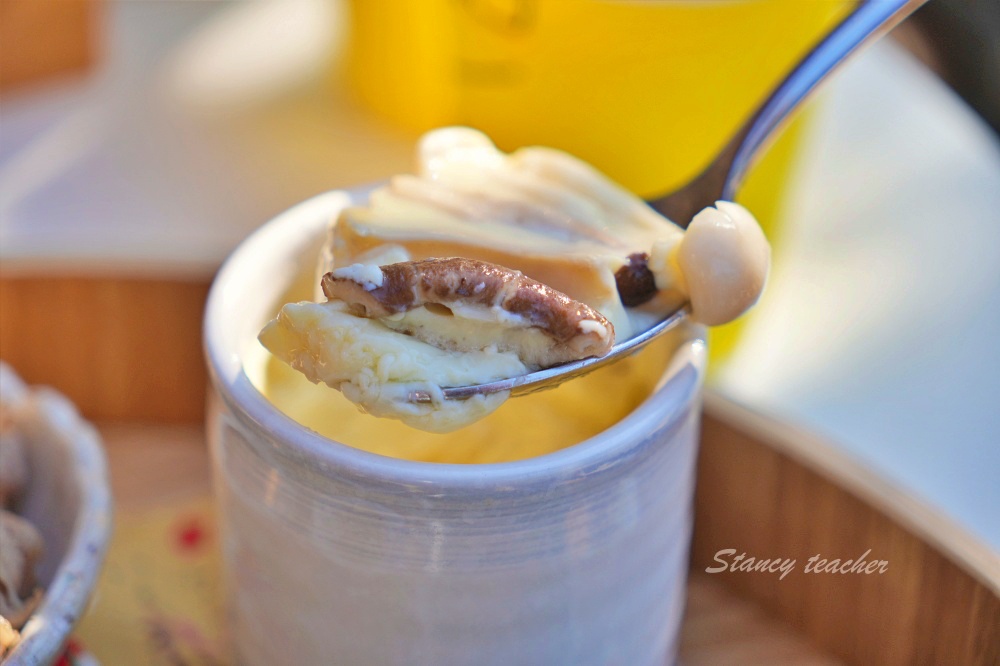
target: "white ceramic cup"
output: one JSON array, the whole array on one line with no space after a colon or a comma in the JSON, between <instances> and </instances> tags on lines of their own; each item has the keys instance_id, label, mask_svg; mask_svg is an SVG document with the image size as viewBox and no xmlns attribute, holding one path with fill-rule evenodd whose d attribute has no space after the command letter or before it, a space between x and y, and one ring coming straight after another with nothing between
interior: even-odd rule
<instances>
[{"instance_id":1,"label":"white ceramic cup","mask_svg":"<svg viewBox=\"0 0 1000 666\"><path fill-rule=\"evenodd\" d=\"M243 367L261 327L276 311L292 280L314 262L328 222L346 204L367 196L366 191L324 194L286 212L249 237L226 262L209 294L204 340L213 383L208 423L221 525L233 650L242 664L434 664L516 665L666 664L674 657L685 593L704 354L704 340L696 335L678 350L654 393L630 415L599 435L557 452L516 462L480 465L437 464L386 458L328 440L282 414L253 386Z\"/></svg>"}]
</instances>

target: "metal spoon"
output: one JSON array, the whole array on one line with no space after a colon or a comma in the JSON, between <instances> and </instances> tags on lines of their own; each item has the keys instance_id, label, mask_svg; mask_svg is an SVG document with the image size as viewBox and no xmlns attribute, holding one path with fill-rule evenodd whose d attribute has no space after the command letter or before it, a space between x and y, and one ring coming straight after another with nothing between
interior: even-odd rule
<instances>
[{"instance_id":1,"label":"metal spoon","mask_svg":"<svg viewBox=\"0 0 1000 666\"><path fill-rule=\"evenodd\" d=\"M775 136L790 116L826 78L858 50L886 33L927 0L861 0L856 9L825 37L787 76L732 138L703 172L683 187L649 202L652 207L685 228L696 213L719 200L732 200L750 166ZM445 399L465 399L475 395L508 391L514 397L555 386L618 360L638 350L663 333L673 328L688 315L686 305L643 333L617 344L605 356L589 358L486 384L443 388ZM423 391L413 391L409 397L412 402L431 402L431 396Z\"/></svg>"}]
</instances>

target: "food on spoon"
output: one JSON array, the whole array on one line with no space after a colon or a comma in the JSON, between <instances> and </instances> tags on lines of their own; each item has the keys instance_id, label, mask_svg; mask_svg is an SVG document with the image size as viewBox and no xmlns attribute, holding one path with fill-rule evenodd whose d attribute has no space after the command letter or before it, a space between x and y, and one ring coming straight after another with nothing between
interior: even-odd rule
<instances>
[{"instance_id":1,"label":"food on spoon","mask_svg":"<svg viewBox=\"0 0 1000 666\"><path fill-rule=\"evenodd\" d=\"M695 215L679 243L657 241L653 245L648 262L659 290L680 289L689 301L693 319L708 326L722 325L739 317L757 301L764 288L770 264L770 247L758 223L747 209L733 202L717 201L715 207L707 207Z\"/></svg>"},{"instance_id":2,"label":"food on spoon","mask_svg":"<svg viewBox=\"0 0 1000 666\"><path fill-rule=\"evenodd\" d=\"M373 415L396 417L414 426L436 432L448 432L486 416L504 402L506 394L479 396L462 401L445 401L440 387L492 382L564 362L607 353L614 341L614 327L606 318L588 306L510 269L474 260L453 258L397 263L382 267L356 265L325 274L322 284L328 302L287 304L258 337L267 349L312 380L340 389L348 398ZM414 403L414 394L429 398L432 404Z\"/></svg>"},{"instance_id":3,"label":"food on spoon","mask_svg":"<svg viewBox=\"0 0 1000 666\"><path fill-rule=\"evenodd\" d=\"M280 358L313 379L337 388L371 414L400 418L427 430L449 431L483 417L501 403L504 396L483 396L460 402L443 402L439 387L493 381L566 361L607 353L615 339L613 325L593 309L513 270L461 257L389 264L382 267L358 264L325 274L321 286L329 302L289 304L260 334L260 340ZM417 391L431 398L431 405L414 404L410 396Z\"/></svg>"},{"instance_id":4,"label":"food on spoon","mask_svg":"<svg viewBox=\"0 0 1000 666\"><path fill-rule=\"evenodd\" d=\"M463 127L431 131L420 143L418 174L398 176L371 194L367 205L346 208L334 222L320 263L322 303L287 304L259 336L264 346L312 380L336 386L367 412L399 418L416 427L440 431L456 429L494 410L507 396L498 394L461 401L445 401L439 387L485 383L568 361L606 354L616 339L625 341L688 302L693 319L712 326L736 318L756 301L764 285L770 260L767 242L751 214L739 205L724 201L699 213L686 232L582 161L559 151L545 148L526 148L504 155L483 134ZM531 317L503 305L505 297L522 292L534 294ZM488 282L498 287L488 298L461 291ZM414 391L426 391L432 402L418 406L409 399ZM564 332L553 335L557 321Z\"/></svg>"}]
</instances>

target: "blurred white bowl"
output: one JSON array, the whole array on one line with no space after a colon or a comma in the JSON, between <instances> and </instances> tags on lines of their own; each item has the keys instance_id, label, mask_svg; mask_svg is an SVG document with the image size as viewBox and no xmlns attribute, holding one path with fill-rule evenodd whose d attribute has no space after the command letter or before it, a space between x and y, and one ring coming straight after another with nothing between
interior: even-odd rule
<instances>
[{"instance_id":1,"label":"blurred white bowl","mask_svg":"<svg viewBox=\"0 0 1000 666\"><path fill-rule=\"evenodd\" d=\"M11 410L16 424L25 436L30 475L28 485L16 511L35 525L44 539L45 551L37 573L45 592L41 605L22 629L22 639L4 662L5 666L34 666L54 663L86 608L101 569L111 532L112 504L108 481L106 460L97 431L82 419L68 399L49 388L27 388L7 366L0 365L0 399Z\"/></svg>"}]
</instances>

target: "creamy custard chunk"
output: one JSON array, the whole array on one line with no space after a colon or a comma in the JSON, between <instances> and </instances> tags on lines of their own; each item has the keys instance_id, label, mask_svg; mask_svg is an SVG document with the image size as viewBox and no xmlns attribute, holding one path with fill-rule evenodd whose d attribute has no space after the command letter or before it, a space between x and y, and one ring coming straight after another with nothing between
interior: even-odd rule
<instances>
[{"instance_id":1,"label":"creamy custard chunk","mask_svg":"<svg viewBox=\"0 0 1000 666\"><path fill-rule=\"evenodd\" d=\"M259 339L269 351L315 383L322 383L339 390L362 409L373 415L400 419L415 427L434 432L448 432L479 419L496 409L507 398L506 394L479 396L462 401L445 401L440 393L440 386L458 386L488 382L524 373L529 370L514 353L492 349L458 352L442 350L411 336L403 335L385 326L379 320L355 316L342 300L323 303L302 302L284 305L277 318L262 330ZM431 397L431 403L417 403L408 399L412 391L423 391Z\"/></svg>"}]
</instances>

